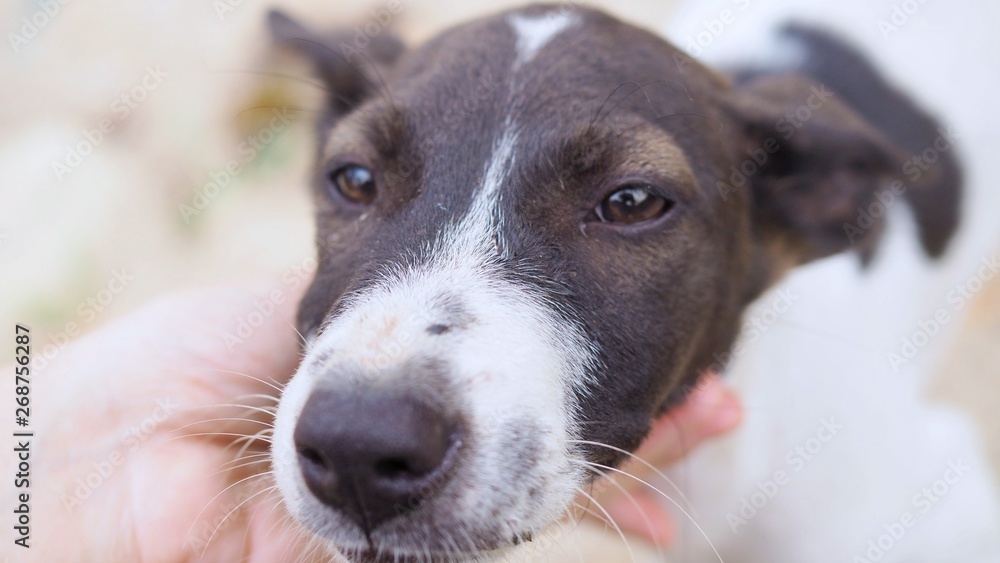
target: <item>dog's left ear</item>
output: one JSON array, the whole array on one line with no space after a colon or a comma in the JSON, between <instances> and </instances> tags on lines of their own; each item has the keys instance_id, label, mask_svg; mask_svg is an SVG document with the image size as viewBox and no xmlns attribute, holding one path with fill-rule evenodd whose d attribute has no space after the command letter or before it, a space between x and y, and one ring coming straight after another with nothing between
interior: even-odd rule
<instances>
[{"instance_id":1,"label":"dog's left ear","mask_svg":"<svg viewBox=\"0 0 1000 563\"><path fill-rule=\"evenodd\" d=\"M772 262L784 262L786 266L805 262L850 249L858 250L864 260L870 256L882 225L882 216L858 226L858 208L865 209L901 174L905 153L837 98L825 85L794 75L772 75L752 80L732 88L723 104L737 124L734 167L729 169L719 187L725 198L728 190L750 190L755 227L765 251L782 255L766 257Z\"/></svg>"},{"instance_id":2,"label":"dog's left ear","mask_svg":"<svg viewBox=\"0 0 1000 563\"><path fill-rule=\"evenodd\" d=\"M373 37L354 30L340 30L325 35L308 29L278 10L272 10L268 15L268 25L275 42L291 49L308 60L328 90L328 108L335 118L345 114L373 92L385 86L381 83L380 72L398 59L405 49L401 41L386 30Z\"/></svg>"}]
</instances>

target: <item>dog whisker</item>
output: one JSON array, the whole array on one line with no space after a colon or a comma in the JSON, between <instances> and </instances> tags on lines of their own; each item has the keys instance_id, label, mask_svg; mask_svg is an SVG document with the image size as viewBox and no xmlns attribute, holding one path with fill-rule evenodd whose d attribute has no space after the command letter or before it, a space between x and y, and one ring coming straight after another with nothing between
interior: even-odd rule
<instances>
[{"instance_id":1,"label":"dog whisker","mask_svg":"<svg viewBox=\"0 0 1000 563\"><path fill-rule=\"evenodd\" d=\"M655 532L655 528L652 522L641 507L633 495L619 483L610 477L608 473L599 469L597 464L581 460L570 460L570 462L580 464L597 475L604 478L616 488L624 497L628 499L637 512L642 518L647 528L651 533ZM662 552L663 547L657 539L654 543L658 551Z\"/></svg>"},{"instance_id":2,"label":"dog whisker","mask_svg":"<svg viewBox=\"0 0 1000 563\"><path fill-rule=\"evenodd\" d=\"M593 510L587 506L581 504L575 501L571 503L583 513L592 517L610 527L612 526L611 522L603 515Z\"/></svg>"},{"instance_id":3,"label":"dog whisker","mask_svg":"<svg viewBox=\"0 0 1000 563\"><path fill-rule=\"evenodd\" d=\"M206 551L216 535L226 521L243 506L261 494L270 492L277 489L277 485L273 485L251 495L242 501L235 507L228 512L220 521L206 542ZM257 474L251 477L259 477Z\"/></svg>"},{"instance_id":4,"label":"dog whisker","mask_svg":"<svg viewBox=\"0 0 1000 563\"><path fill-rule=\"evenodd\" d=\"M269 452L260 452L252 454L235 458L229 461L224 463L223 466L243 461L250 459L268 457L272 454Z\"/></svg>"},{"instance_id":5,"label":"dog whisker","mask_svg":"<svg viewBox=\"0 0 1000 563\"><path fill-rule=\"evenodd\" d=\"M303 350L308 347L308 342L306 338L302 334L295 325L295 324L291 322L286 320L286 323L291 327L298 337L302 345Z\"/></svg>"},{"instance_id":6,"label":"dog whisker","mask_svg":"<svg viewBox=\"0 0 1000 563\"><path fill-rule=\"evenodd\" d=\"M592 462L586 462L594 466L623 475L632 479L649 488L673 504L696 528L701 534L714 552L720 563L725 563L711 540L697 522L694 517L683 508L671 497L659 489L648 482L634 475L619 469Z\"/></svg>"},{"instance_id":7,"label":"dog whisker","mask_svg":"<svg viewBox=\"0 0 1000 563\"><path fill-rule=\"evenodd\" d=\"M682 489L671 479L659 469L641 457L624 449L600 442L584 440L571 440L568 442L606 448L626 456L638 462L653 472L655 475L663 480L674 489L680 498L690 510L692 506L691 501L687 498Z\"/></svg>"},{"instance_id":8,"label":"dog whisker","mask_svg":"<svg viewBox=\"0 0 1000 563\"><path fill-rule=\"evenodd\" d=\"M242 414L249 416L252 413L257 412L262 414L268 419L273 420L278 406L261 407L250 405L245 405L234 403L222 403L213 405L206 405L184 409L189 411L204 410L208 410L217 411L224 408L242 409ZM200 422L196 422L186 425L183 427L191 426Z\"/></svg>"},{"instance_id":9,"label":"dog whisker","mask_svg":"<svg viewBox=\"0 0 1000 563\"><path fill-rule=\"evenodd\" d=\"M599 121L603 121L601 114L605 106L618 92L622 87L629 85L633 85L641 87L636 81L627 81L620 84L612 90L593 116L590 123L591 127ZM625 96L626 99L639 88L634 89ZM618 103L614 106L617 107Z\"/></svg>"},{"instance_id":10,"label":"dog whisker","mask_svg":"<svg viewBox=\"0 0 1000 563\"><path fill-rule=\"evenodd\" d=\"M277 395L273 395L263 394L257 393L259 394L252 394L242 395L236 398L236 400L251 399L259 399L266 400L270 402L278 403L281 399ZM272 407L258 407L266 410L277 411L277 407L276 405Z\"/></svg>"},{"instance_id":11,"label":"dog whisker","mask_svg":"<svg viewBox=\"0 0 1000 563\"><path fill-rule=\"evenodd\" d=\"M213 476L237 470L243 468L259 464L266 464L270 461L267 459L259 459L250 461L243 463L234 466L221 469L209 475ZM236 461L242 461L240 460L233 460Z\"/></svg>"},{"instance_id":12,"label":"dog whisker","mask_svg":"<svg viewBox=\"0 0 1000 563\"><path fill-rule=\"evenodd\" d=\"M262 407L258 406L234 403L220 403L218 404L204 405L188 407L182 410L188 411L205 410L217 410L223 408L239 408L248 411L256 411L267 415L273 417L277 408L276 406Z\"/></svg>"},{"instance_id":13,"label":"dog whisker","mask_svg":"<svg viewBox=\"0 0 1000 563\"><path fill-rule=\"evenodd\" d=\"M263 428L256 433L248 437L238 451L235 457L239 458L243 456L249 448L255 444L257 438L259 438L263 441L268 441L263 438L266 436L273 436L273 428ZM240 441L238 440L227 446L227 449Z\"/></svg>"},{"instance_id":14,"label":"dog whisker","mask_svg":"<svg viewBox=\"0 0 1000 563\"><path fill-rule=\"evenodd\" d=\"M283 386L278 384L277 382L269 382L263 379L245 373L229 370L214 368L206 368L211 371L215 371L243 377L253 380L273 388L279 394L283 391Z\"/></svg>"},{"instance_id":15,"label":"dog whisker","mask_svg":"<svg viewBox=\"0 0 1000 563\"><path fill-rule=\"evenodd\" d=\"M578 492L589 499L601 512L605 516L612 526L620 536L633 563L636 563L636 557L630 543L621 528L607 510L603 506L600 502L580 488L576 487Z\"/></svg>"},{"instance_id":16,"label":"dog whisker","mask_svg":"<svg viewBox=\"0 0 1000 563\"><path fill-rule=\"evenodd\" d=\"M266 531L265 536L269 536L277 527L281 526L280 535L283 537L293 535L297 537L299 541L303 541L298 561L310 561L313 555L325 546L321 538L307 532L288 512L284 512ZM278 500L267 513L265 518L270 518L274 512L285 504L284 498L278 493Z\"/></svg>"},{"instance_id":17,"label":"dog whisker","mask_svg":"<svg viewBox=\"0 0 1000 563\"><path fill-rule=\"evenodd\" d=\"M219 418L205 419L183 425L176 430L182 430L194 426L216 422L243 422L262 425L273 428L273 424L265 421L257 420L248 418L232 417L221 417Z\"/></svg>"},{"instance_id":18,"label":"dog whisker","mask_svg":"<svg viewBox=\"0 0 1000 563\"><path fill-rule=\"evenodd\" d=\"M271 455L271 452L261 452L249 455L246 455L247 451L253 446L254 442L253 440L247 440L240 448L233 457L233 461L237 461L247 459L251 459L258 456L263 455Z\"/></svg>"},{"instance_id":19,"label":"dog whisker","mask_svg":"<svg viewBox=\"0 0 1000 563\"><path fill-rule=\"evenodd\" d=\"M243 543L245 556L240 560L249 562L252 558L253 553L252 551L255 544L251 535L253 528L254 519L261 515L261 510L251 510L251 514L244 531ZM268 496L273 496L277 491L277 486L272 479L271 486L267 487L266 491ZM262 505L268 500L265 496L258 501L258 505ZM265 522L270 516L270 512L263 515ZM270 476L269 471L260 475L263 476Z\"/></svg>"},{"instance_id":20,"label":"dog whisker","mask_svg":"<svg viewBox=\"0 0 1000 563\"><path fill-rule=\"evenodd\" d=\"M235 437L238 439L233 441L233 444L248 440L254 441L258 440L270 444L272 439L256 434L250 435L237 433L217 432L202 432L200 433L193 433L176 436L165 441L165 443L178 439L210 436L213 437Z\"/></svg>"},{"instance_id":21,"label":"dog whisker","mask_svg":"<svg viewBox=\"0 0 1000 563\"><path fill-rule=\"evenodd\" d=\"M201 517L210 506L221 496L231 489L249 480L261 477L261 474L253 474L228 485L209 500L203 507L192 521L192 523L185 537L184 543L186 544L190 538L195 526ZM205 545L206 551L211 540L208 540Z\"/></svg>"},{"instance_id":22,"label":"dog whisker","mask_svg":"<svg viewBox=\"0 0 1000 563\"><path fill-rule=\"evenodd\" d=\"M232 471L250 464L249 461L254 459L253 463L270 463L271 452L261 452L253 454L234 458L220 465L220 470L213 474L214 475L220 474L228 471Z\"/></svg>"},{"instance_id":23,"label":"dog whisker","mask_svg":"<svg viewBox=\"0 0 1000 563\"><path fill-rule=\"evenodd\" d=\"M283 512L271 525L263 535L268 538L275 529L280 527L279 533L280 537L293 537L298 555L296 561L305 562L319 560L314 557L319 553L327 553L328 546L323 539L308 532L287 512ZM284 498L277 494L278 501L266 512L265 520L270 519L273 513L285 504ZM322 557L325 562L330 557Z\"/></svg>"}]
</instances>

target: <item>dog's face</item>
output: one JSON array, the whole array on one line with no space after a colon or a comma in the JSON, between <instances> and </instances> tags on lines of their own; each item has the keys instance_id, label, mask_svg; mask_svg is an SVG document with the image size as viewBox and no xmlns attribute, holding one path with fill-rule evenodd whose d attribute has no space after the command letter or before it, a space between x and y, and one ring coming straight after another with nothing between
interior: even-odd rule
<instances>
[{"instance_id":1,"label":"dog's face","mask_svg":"<svg viewBox=\"0 0 1000 563\"><path fill-rule=\"evenodd\" d=\"M613 464L642 440L654 417L679 399L734 341L742 308L791 265L850 247L842 228L898 161L892 147L838 102L802 79L773 78L737 87L686 58L663 40L596 12L533 7L462 26L409 53L383 36L355 55L356 45L311 35L280 16L272 18L276 34L312 57L331 92L327 117L321 122L316 184L319 272L301 307L299 327L308 340L303 363L282 395L274 437L274 470L288 508L311 531L350 554L363 558L476 557L523 541L560 518L581 486L596 475L587 463ZM805 104L821 106L786 139L774 129L783 114ZM732 187L732 173L759 151L766 155L742 186Z\"/></svg>"}]
</instances>

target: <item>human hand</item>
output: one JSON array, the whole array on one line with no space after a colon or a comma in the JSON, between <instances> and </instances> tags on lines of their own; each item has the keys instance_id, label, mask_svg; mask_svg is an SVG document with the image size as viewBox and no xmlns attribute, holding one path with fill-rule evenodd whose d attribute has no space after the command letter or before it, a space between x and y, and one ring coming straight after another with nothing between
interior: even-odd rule
<instances>
[{"instance_id":1,"label":"human hand","mask_svg":"<svg viewBox=\"0 0 1000 563\"><path fill-rule=\"evenodd\" d=\"M742 408L739 399L734 392L726 387L717 374L708 373L684 402L654 422L651 432L638 450L619 468L603 470L607 476L596 482L590 493L594 500L582 498L577 501L580 505L589 507L588 517L613 522L625 533L639 536L660 547L669 546L675 535L675 525L672 517L665 507L669 502L663 497L668 496L683 506L683 500L678 498L677 491L656 491L651 484L663 468L681 459L703 442L735 428L742 421ZM597 502L606 513L594 507Z\"/></svg>"},{"instance_id":2,"label":"human hand","mask_svg":"<svg viewBox=\"0 0 1000 563\"><path fill-rule=\"evenodd\" d=\"M307 560L303 544L278 504L277 492L267 490L267 436L249 445L239 462L232 462L241 445L232 441L270 428L268 409L275 407L279 387L295 369L300 353L292 323L302 287L265 283L246 288L227 287L186 292L153 303L67 346L43 369L32 374L31 524L30 549L15 547L15 561L134 562ZM11 506L15 492L10 483L4 488L5 506ZM240 320L248 321L249 332L237 328Z\"/></svg>"}]
</instances>

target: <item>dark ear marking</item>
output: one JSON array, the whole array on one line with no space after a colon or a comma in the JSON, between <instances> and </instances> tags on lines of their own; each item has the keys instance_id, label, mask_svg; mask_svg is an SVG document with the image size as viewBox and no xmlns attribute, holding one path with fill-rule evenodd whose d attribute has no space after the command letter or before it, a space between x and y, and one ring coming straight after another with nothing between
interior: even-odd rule
<instances>
[{"instance_id":1,"label":"dark ear marking","mask_svg":"<svg viewBox=\"0 0 1000 563\"><path fill-rule=\"evenodd\" d=\"M942 256L958 226L962 193L963 175L952 133L884 78L869 60L851 46L828 32L792 22L782 30L783 35L798 44L805 54L794 72L829 87L841 103L849 108L896 149L902 157L895 171L891 192L894 198L905 199L914 213L922 246L930 257ZM744 69L736 73L738 82L748 83L765 76L774 76L774 70ZM856 223L868 221L856 210L854 220L845 224L845 230L874 231L878 224L863 229ZM863 248L863 255L873 249L871 238ZM889 196L883 193L883 199L888 200Z\"/></svg>"},{"instance_id":2,"label":"dark ear marking","mask_svg":"<svg viewBox=\"0 0 1000 563\"><path fill-rule=\"evenodd\" d=\"M292 50L309 61L329 91L329 108L335 116L346 113L374 92L384 87L379 67L385 67L396 61L405 49L403 43L397 38L388 33L383 33L371 38L363 45L356 44L355 34L347 30L336 31L328 34L321 34L308 29L281 11L271 10L268 15L268 27L275 42Z\"/></svg>"},{"instance_id":3,"label":"dark ear marking","mask_svg":"<svg viewBox=\"0 0 1000 563\"><path fill-rule=\"evenodd\" d=\"M794 262L805 262L846 250L858 250L864 259L871 255L884 216L856 232L845 233L845 225L855 222L858 208L866 209L900 172L905 157L903 152L838 99L827 86L795 75L786 74L756 78L737 87L726 105L740 126L736 169L749 157L756 164L746 178L753 204L754 223L767 248L794 251Z\"/></svg>"},{"instance_id":4,"label":"dark ear marking","mask_svg":"<svg viewBox=\"0 0 1000 563\"><path fill-rule=\"evenodd\" d=\"M834 85L840 98L906 153L907 157L902 174L907 186L906 198L915 214L923 247L930 256L937 257L943 253L959 222L959 208L962 190L962 172L956 151L945 128L920 107L883 78L876 68L859 52L829 33L799 24L790 24L783 30L785 35L799 42L810 54L800 71L816 79ZM934 151L934 162L921 162L925 152Z\"/></svg>"}]
</instances>

